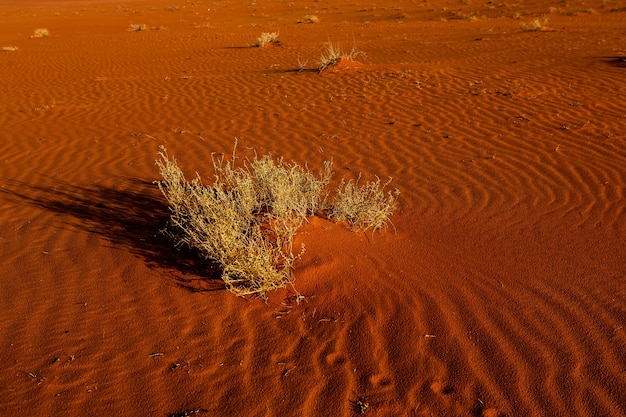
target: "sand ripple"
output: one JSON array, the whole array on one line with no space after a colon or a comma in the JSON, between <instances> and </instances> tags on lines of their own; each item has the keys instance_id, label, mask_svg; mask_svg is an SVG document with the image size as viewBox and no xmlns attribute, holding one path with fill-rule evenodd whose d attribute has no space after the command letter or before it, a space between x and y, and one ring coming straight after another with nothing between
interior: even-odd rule
<instances>
[{"instance_id":1,"label":"sand ripple","mask_svg":"<svg viewBox=\"0 0 626 417\"><path fill-rule=\"evenodd\" d=\"M625 241L626 148L623 134L626 88L620 63L624 14L597 0L577 11L560 4L497 5L459 4L426 5L312 4L274 2L216 4L136 2L6 4L0 8L0 34L19 49L0 53L0 254L0 357L0 415L257 415L350 416L362 411L374 415L513 416L613 416L626 414ZM292 289L274 293L267 302L238 299L224 291L216 269L186 250L178 251L159 233L169 214L153 182L159 175L153 161L163 144L190 176L196 171L209 179L211 156L230 156L236 141L239 159L267 152L317 169L331 158L338 178L391 178L401 193L400 205L389 231L357 234L322 219L313 219L297 236L308 248L294 270L300 303ZM319 73L299 68L298 58L312 68L329 39L366 52L362 64ZM551 30L530 33L519 30L520 20L548 15ZM260 32L280 31L281 47L250 48ZM51 37L28 39L33 27L49 26ZM318 14L320 24L298 24L305 14ZM128 24L146 22L147 31L129 32Z\"/></svg>"}]
</instances>

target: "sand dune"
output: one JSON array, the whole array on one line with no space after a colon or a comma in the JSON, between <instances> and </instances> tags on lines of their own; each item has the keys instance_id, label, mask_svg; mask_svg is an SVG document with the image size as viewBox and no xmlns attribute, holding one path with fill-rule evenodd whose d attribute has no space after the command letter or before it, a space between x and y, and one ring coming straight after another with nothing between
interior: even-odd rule
<instances>
[{"instance_id":1,"label":"sand dune","mask_svg":"<svg viewBox=\"0 0 626 417\"><path fill-rule=\"evenodd\" d=\"M43 416L121 415L126 416L352 416L614 416L626 415L626 215L624 202L626 181L624 50L625 8L610 2L479 4L468 2L238 2L41 0L3 2L0 10L0 94L0 357L0 414ZM297 304L293 289L274 292L267 302L237 298L223 289L219 272L188 250L177 251L159 232L168 218L168 208L155 185L157 148L164 144L190 177L196 171L210 179L210 155L232 152L236 140L239 158L268 152L316 169L331 158L338 178L392 178L402 197L391 228L380 233L354 233L339 225L315 217L296 237L307 249L295 267L295 288L304 298ZM359 50L358 63L318 72L313 70L328 41ZM279 32L280 46L255 49L252 45L261 32ZM521 23L547 19L543 31L522 31ZM36 28L48 28L49 36L32 38ZM306 15L317 15L319 23L303 23Z\"/></svg>"}]
</instances>

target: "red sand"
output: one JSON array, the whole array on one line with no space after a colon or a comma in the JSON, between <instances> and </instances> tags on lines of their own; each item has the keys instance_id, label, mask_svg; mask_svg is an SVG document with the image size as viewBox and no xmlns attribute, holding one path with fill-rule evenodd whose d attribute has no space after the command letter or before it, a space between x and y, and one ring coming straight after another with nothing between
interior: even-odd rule
<instances>
[{"instance_id":1,"label":"red sand","mask_svg":"<svg viewBox=\"0 0 626 417\"><path fill-rule=\"evenodd\" d=\"M616 1L491 3L446 0L429 2L303 1L12 1L0 4L0 47L17 47L18 51L0 51L0 359L0 416L155 416L180 415L235 416L351 416L358 412L378 416L626 416L626 62L626 9ZM219 276L188 253L177 253L158 233L168 215L166 205L152 182L159 177L154 163L159 145L165 144L190 176L196 170L209 177L211 152L231 152L236 137L242 157L253 148L315 167L332 157L338 177L391 176L402 194L393 228L378 234L356 234L317 218L298 235L308 249L295 268L297 290L306 297L298 306L287 290L271 294L269 301L240 299L223 290ZM317 73L300 70L299 61L314 67L328 40L365 52L360 65ZM280 32L281 47L249 48L262 32ZM548 30L523 33L519 24L546 17ZM319 16L319 24L296 23L308 15ZM36 28L48 28L49 37L31 38ZM130 24L147 24L144 31L129 32Z\"/></svg>"}]
</instances>

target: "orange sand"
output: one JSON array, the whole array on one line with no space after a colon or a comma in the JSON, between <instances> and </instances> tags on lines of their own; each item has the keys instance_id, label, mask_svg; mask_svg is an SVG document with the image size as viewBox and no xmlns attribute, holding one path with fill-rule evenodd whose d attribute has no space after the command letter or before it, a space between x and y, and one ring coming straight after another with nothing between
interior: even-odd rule
<instances>
[{"instance_id":1,"label":"orange sand","mask_svg":"<svg viewBox=\"0 0 626 417\"><path fill-rule=\"evenodd\" d=\"M626 62L626 8L613 0L502 3L443 0L427 2L308 1L70 0L9 0L0 4L0 47L19 48L0 52L0 416L67 416L351 416L360 411L375 416L626 416ZM219 275L187 252L178 253L158 233L169 213L153 181L159 178L154 163L159 145L164 144L190 176L196 170L209 177L211 152L230 153L237 137L240 156L270 152L316 169L332 157L338 177L392 176L402 195L394 227L380 234L356 234L317 218L297 236L308 249L295 268L297 290L306 297L298 306L288 290L274 292L268 301L240 299L223 290ZM302 71L298 62L314 67L328 40L364 52L359 64L322 72ZM250 48L261 32L280 32L281 47ZM544 31L522 32L519 24L547 17ZM49 37L31 38L36 28L48 28ZM318 15L319 24L298 23L307 15ZM146 24L146 31L129 32L130 24Z\"/></svg>"}]
</instances>

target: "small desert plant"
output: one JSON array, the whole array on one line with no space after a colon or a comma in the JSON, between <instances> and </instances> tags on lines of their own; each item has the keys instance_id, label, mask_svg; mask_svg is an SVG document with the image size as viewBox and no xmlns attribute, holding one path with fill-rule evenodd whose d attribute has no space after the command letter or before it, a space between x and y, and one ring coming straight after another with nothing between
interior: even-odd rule
<instances>
[{"instance_id":1,"label":"small desert plant","mask_svg":"<svg viewBox=\"0 0 626 417\"><path fill-rule=\"evenodd\" d=\"M222 270L222 278L228 289L238 295L258 294L263 296L267 291L285 286L285 280L289 280L289 269L294 256L283 252L280 242L272 243L273 237L268 237L262 226L262 222L256 220L254 211L255 205L251 181L247 180L242 175L232 174L241 177L241 185L237 188L226 188L224 184L218 180L211 186L203 186L199 177L188 183L174 159L170 160L162 148L161 158L158 162L164 181L158 183L159 187L169 203L171 212L170 224L177 228L169 234L177 241L177 245L185 244L198 250L203 257L217 262Z\"/></svg>"},{"instance_id":2,"label":"small desert plant","mask_svg":"<svg viewBox=\"0 0 626 417\"><path fill-rule=\"evenodd\" d=\"M279 33L277 32L268 33L264 32L259 37L252 46L258 47L262 47L270 45L276 45L281 43L278 39Z\"/></svg>"},{"instance_id":3,"label":"small desert plant","mask_svg":"<svg viewBox=\"0 0 626 417\"><path fill-rule=\"evenodd\" d=\"M147 29L147 25L145 24L130 24L128 30L132 32L136 32L143 31Z\"/></svg>"},{"instance_id":4,"label":"small desert plant","mask_svg":"<svg viewBox=\"0 0 626 417\"><path fill-rule=\"evenodd\" d=\"M520 26L520 29L525 32L534 31L540 31L544 30L548 23L547 17L542 19L535 19L531 21L526 23L522 23Z\"/></svg>"},{"instance_id":5,"label":"small desert plant","mask_svg":"<svg viewBox=\"0 0 626 417\"><path fill-rule=\"evenodd\" d=\"M320 73L326 69L336 65L342 60L354 61L356 57L363 53L358 51L353 47L350 52L346 52L338 45L336 45L329 41L328 44L327 49L322 55L319 60L318 64L317 69Z\"/></svg>"},{"instance_id":6,"label":"small desert plant","mask_svg":"<svg viewBox=\"0 0 626 417\"><path fill-rule=\"evenodd\" d=\"M3 48L2 46L2 51L11 52L17 51L20 49L16 46L4 46Z\"/></svg>"},{"instance_id":7,"label":"small desert plant","mask_svg":"<svg viewBox=\"0 0 626 417\"><path fill-rule=\"evenodd\" d=\"M38 28L34 30L32 37L35 38L39 38L49 36L49 32L48 29L42 28Z\"/></svg>"},{"instance_id":8,"label":"small desert plant","mask_svg":"<svg viewBox=\"0 0 626 417\"><path fill-rule=\"evenodd\" d=\"M360 175L356 182L350 181L346 182L342 180L338 188L336 197L331 209L331 217L337 220L349 222L353 228L358 230L379 229L385 226L396 207L396 203L399 192L398 190L384 192L386 187L390 184L391 179L383 184L379 178L375 181L368 181L363 185L359 185L360 179Z\"/></svg>"},{"instance_id":9,"label":"small desert plant","mask_svg":"<svg viewBox=\"0 0 626 417\"><path fill-rule=\"evenodd\" d=\"M303 71L306 70L306 67L308 63L308 60L303 60L301 59L299 53L297 58L299 67L299 71Z\"/></svg>"},{"instance_id":10,"label":"small desert plant","mask_svg":"<svg viewBox=\"0 0 626 417\"><path fill-rule=\"evenodd\" d=\"M315 15L305 15L303 21L306 23L318 23L319 21L319 17Z\"/></svg>"},{"instance_id":11,"label":"small desert plant","mask_svg":"<svg viewBox=\"0 0 626 417\"><path fill-rule=\"evenodd\" d=\"M269 156L255 158L238 168L233 165L235 160L213 159L215 180L212 186L204 186L198 176L188 183L174 158L170 160L164 148L160 151L161 160L157 162L164 180L157 184L169 203L171 214L170 223L177 229L169 235L176 240L178 245L185 244L200 251L203 257L217 262L222 270L222 277L228 289L239 296L255 294L263 297L267 291L282 287L291 282L291 268L294 261L300 255L294 255L292 244L296 229L306 217L315 213L323 201L323 190L330 179L331 171L329 163L318 177L307 169L294 164L288 164L280 160L276 162Z\"/></svg>"},{"instance_id":12,"label":"small desert plant","mask_svg":"<svg viewBox=\"0 0 626 417\"><path fill-rule=\"evenodd\" d=\"M175 159L170 159L165 148L161 147L157 161L163 180L156 183L169 204L171 214L168 228L164 231L178 246L185 245L198 250L201 256L218 264L227 289L239 296L254 295L264 297L267 292L293 283L291 272L294 263L304 251L304 246L294 255L293 241L296 231L308 217L323 213L334 219L350 222L355 229L381 228L386 224L395 207L397 191L385 194L383 190L388 183L381 186L380 181L368 182L362 187L352 182L341 182L334 205L327 202L328 194L325 190L332 176L331 162L325 162L323 170L315 176L308 167L273 159L268 155L245 160L242 166L236 168L234 152L232 159L212 158L215 177L212 185L204 185L198 175L190 182L186 180Z\"/></svg>"}]
</instances>

